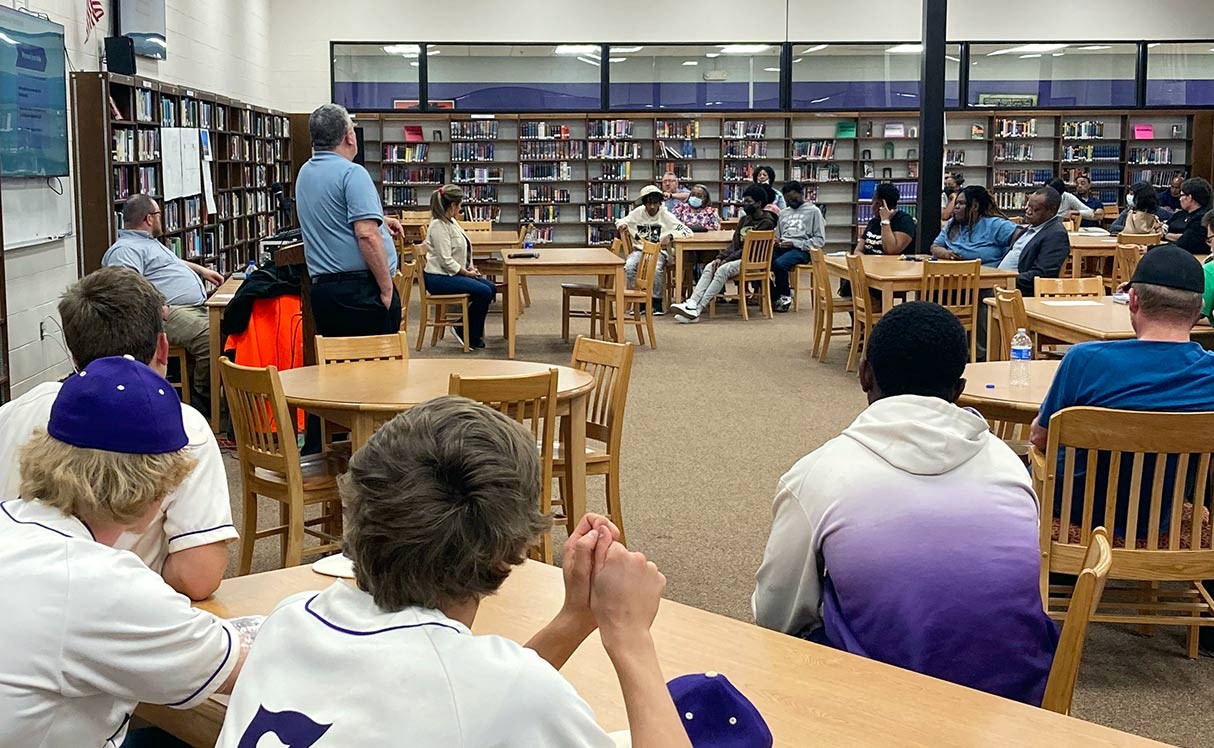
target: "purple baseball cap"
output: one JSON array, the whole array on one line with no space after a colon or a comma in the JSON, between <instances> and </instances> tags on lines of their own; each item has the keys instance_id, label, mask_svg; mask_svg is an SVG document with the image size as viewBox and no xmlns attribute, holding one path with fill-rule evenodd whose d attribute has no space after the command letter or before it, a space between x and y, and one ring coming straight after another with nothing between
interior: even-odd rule
<instances>
[{"instance_id":1,"label":"purple baseball cap","mask_svg":"<svg viewBox=\"0 0 1214 748\"><path fill-rule=\"evenodd\" d=\"M668 688L693 748L771 748L773 740L770 730L754 705L723 675L713 672L690 674L675 678L668 683Z\"/></svg>"},{"instance_id":2,"label":"purple baseball cap","mask_svg":"<svg viewBox=\"0 0 1214 748\"><path fill-rule=\"evenodd\" d=\"M131 454L165 454L183 449L188 443L183 421L181 404L171 384L147 366L127 356L96 359L84 369L64 382L52 406L47 431L56 440L78 447Z\"/></svg>"}]
</instances>

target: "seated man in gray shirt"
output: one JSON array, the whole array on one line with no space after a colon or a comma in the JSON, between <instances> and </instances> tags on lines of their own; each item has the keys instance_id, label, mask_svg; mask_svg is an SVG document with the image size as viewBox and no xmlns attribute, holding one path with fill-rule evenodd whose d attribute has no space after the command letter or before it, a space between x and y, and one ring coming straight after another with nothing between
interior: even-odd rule
<instances>
[{"instance_id":1,"label":"seated man in gray shirt","mask_svg":"<svg viewBox=\"0 0 1214 748\"><path fill-rule=\"evenodd\" d=\"M183 260L158 240L163 234L160 205L152 198L142 193L130 197L123 206L123 228L118 233L117 241L103 255L102 264L107 267L116 266L130 268L144 277L163 295L170 309L164 328L170 344L184 348L190 359L191 404L206 416L210 418L210 363L209 322L204 304L208 296L204 281L219 286L225 278L215 270Z\"/></svg>"}]
</instances>

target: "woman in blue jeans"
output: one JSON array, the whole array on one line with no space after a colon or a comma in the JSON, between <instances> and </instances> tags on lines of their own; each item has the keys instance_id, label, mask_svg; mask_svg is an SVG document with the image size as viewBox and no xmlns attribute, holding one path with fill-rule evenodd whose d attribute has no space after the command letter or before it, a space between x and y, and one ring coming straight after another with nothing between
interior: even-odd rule
<instances>
[{"instance_id":1,"label":"woman in blue jeans","mask_svg":"<svg viewBox=\"0 0 1214 748\"><path fill-rule=\"evenodd\" d=\"M488 309L496 295L496 287L493 281L487 279L477 270L472 261L472 248L469 238L456 221L465 194L458 185L447 184L434 191L431 200L432 219L426 237L426 260L424 275L427 292L438 294L469 293L469 328L466 332L460 327L452 328L461 345L467 333L469 346L474 349L484 349L484 324Z\"/></svg>"}]
</instances>

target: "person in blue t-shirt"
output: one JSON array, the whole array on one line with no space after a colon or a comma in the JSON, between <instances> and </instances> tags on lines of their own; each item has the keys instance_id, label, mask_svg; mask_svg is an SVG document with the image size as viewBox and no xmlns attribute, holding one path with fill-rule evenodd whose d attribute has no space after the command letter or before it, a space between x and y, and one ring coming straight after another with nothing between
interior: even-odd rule
<instances>
[{"instance_id":1,"label":"person in blue t-shirt","mask_svg":"<svg viewBox=\"0 0 1214 748\"><path fill-rule=\"evenodd\" d=\"M932 244L931 253L934 258L945 260L967 260L980 259L985 266L996 267L1009 250L1017 227L996 208L990 195L982 186L971 185L967 187L955 197L952 216L942 229Z\"/></svg>"},{"instance_id":2,"label":"person in blue t-shirt","mask_svg":"<svg viewBox=\"0 0 1214 748\"><path fill-rule=\"evenodd\" d=\"M1031 430L1030 440L1037 449L1046 449L1050 418L1056 413L1073 405L1137 411L1192 412L1214 411L1214 354L1190 339L1191 329L1200 316L1205 273L1197 259L1183 249L1167 245L1150 250L1141 260L1129 285L1129 313L1137 338L1133 340L1081 343L1071 348L1062 361ZM1125 531L1131 470L1119 471L1114 535ZM1086 455L1076 455L1075 496L1082 495L1086 473ZM1176 457L1167 459L1162 496L1170 496L1176 475ZM1155 461L1144 459L1141 484L1144 494L1152 489ZM1102 498L1107 481L1107 458L1098 463L1096 496ZM1145 494L1141 502L1139 528L1146 529L1150 502ZM1072 521L1081 522L1082 502L1075 501ZM1103 516L1103 501L1097 498L1093 516Z\"/></svg>"}]
</instances>

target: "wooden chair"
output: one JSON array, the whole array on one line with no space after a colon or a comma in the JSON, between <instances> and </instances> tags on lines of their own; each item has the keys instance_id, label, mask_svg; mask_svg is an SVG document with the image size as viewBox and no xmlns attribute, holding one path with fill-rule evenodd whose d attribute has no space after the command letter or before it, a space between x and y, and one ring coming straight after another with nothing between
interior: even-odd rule
<instances>
[{"instance_id":1,"label":"wooden chair","mask_svg":"<svg viewBox=\"0 0 1214 748\"><path fill-rule=\"evenodd\" d=\"M492 221L484 220L469 220L457 219L458 225L466 232L492 231Z\"/></svg>"},{"instance_id":2,"label":"wooden chair","mask_svg":"<svg viewBox=\"0 0 1214 748\"><path fill-rule=\"evenodd\" d=\"M588 439L603 443L604 448L586 447L587 476L604 475L606 484L606 507L608 516L619 529L621 542L625 541L620 485L620 455L624 417L634 352L633 343L615 343L579 336L575 340L570 367L590 373L595 378L595 386L588 403L586 433ZM554 460L554 475L557 479L562 507L570 491L564 453L557 449ZM570 518L576 522L581 518Z\"/></svg>"},{"instance_id":3,"label":"wooden chair","mask_svg":"<svg viewBox=\"0 0 1214 748\"><path fill-rule=\"evenodd\" d=\"M820 361L824 361L833 335L851 332L851 327L844 325L836 325L834 320L837 313L854 311L852 299L835 295L831 278L826 267L824 250L812 246L809 251L811 258L810 268L813 283L814 337L811 355L817 356Z\"/></svg>"},{"instance_id":4,"label":"wooden chair","mask_svg":"<svg viewBox=\"0 0 1214 748\"><path fill-rule=\"evenodd\" d=\"M1076 232L1080 229L1081 219L1063 219L1062 224L1068 233Z\"/></svg>"},{"instance_id":5,"label":"wooden chair","mask_svg":"<svg viewBox=\"0 0 1214 748\"><path fill-rule=\"evenodd\" d=\"M1107 529L1098 526L1093 531L1082 562L1082 567L1074 586L1074 591L1065 618L1047 681L1041 708L1069 716L1088 624L1099 606L1112 563L1112 550Z\"/></svg>"},{"instance_id":6,"label":"wooden chair","mask_svg":"<svg viewBox=\"0 0 1214 748\"><path fill-rule=\"evenodd\" d=\"M939 261L922 263L923 273L918 300L937 303L950 311L960 320L970 339L970 362L976 361L977 319L981 260L964 261Z\"/></svg>"},{"instance_id":7,"label":"wooden chair","mask_svg":"<svg viewBox=\"0 0 1214 748\"><path fill-rule=\"evenodd\" d=\"M1117 235L1118 245L1133 245L1146 249L1157 245L1162 242L1162 234L1139 234L1122 232Z\"/></svg>"},{"instance_id":8,"label":"wooden chair","mask_svg":"<svg viewBox=\"0 0 1214 748\"><path fill-rule=\"evenodd\" d=\"M793 313L799 311L799 298L802 288L801 284L802 276L802 272L809 272L811 283L810 289L813 290L813 271L810 263L802 263L794 266L790 269L791 277L791 287L793 301L792 308ZM811 304L814 296L811 292Z\"/></svg>"},{"instance_id":9,"label":"wooden chair","mask_svg":"<svg viewBox=\"0 0 1214 748\"><path fill-rule=\"evenodd\" d=\"M868 335L885 310L875 310L876 303L871 295L866 273L864 269L862 255L848 254L846 259L852 295L853 318L851 344L846 371L858 371L858 364L865 352Z\"/></svg>"},{"instance_id":10,"label":"wooden chair","mask_svg":"<svg viewBox=\"0 0 1214 748\"><path fill-rule=\"evenodd\" d=\"M988 345L987 356L987 361L998 361L1009 360L1012 339L1019 329L1030 330L1029 325L1021 291L1016 288L1007 289L1003 288L994 288L995 305L990 313L998 320L1000 333L999 350L993 352Z\"/></svg>"},{"instance_id":11,"label":"wooden chair","mask_svg":"<svg viewBox=\"0 0 1214 748\"><path fill-rule=\"evenodd\" d=\"M547 371L532 375L510 376L463 377L452 373L449 382L449 394L469 398L485 404L528 427L540 453L542 471L538 510L548 516L551 512L555 433L557 413L558 369L552 368ZM528 554L548 564L553 563L553 547L550 529L543 533L538 546Z\"/></svg>"},{"instance_id":12,"label":"wooden chair","mask_svg":"<svg viewBox=\"0 0 1214 748\"><path fill-rule=\"evenodd\" d=\"M614 289L614 275L599 276L597 283L576 282L562 283L562 340L569 342L570 319L590 319L590 335L594 336L597 321L603 317L604 295ZM626 257L624 241L617 236L612 242L611 249L617 256ZM573 298L585 298L590 300L590 307L586 309L575 309L570 306Z\"/></svg>"},{"instance_id":13,"label":"wooden chair","mask_svg":"<svg viewBox=\"0 0 1214 748\"><path fill-rule=\"evenodd\" d=\"M301 462L296 433L277 369L245 367L231 363L226 357L220 357L219 366L237 444L243 499L243 521L239 575L250 573L255 542L266 537L281 536L281 563L285 566L298 566L305 555L332 553L340 549L341 510L333 462L323 457ZM280 525L263 530L258 530L258 495L279 501ZM312 519L304 519L305 508L316 504L325 504L322 514ZM319 537L324 544L304 549L304 535Z\"/></svg>"},{"instance_id":14,"label":"wooden chair","mask_svg":"<svg viewBox=\"0 0 1214 748\"><path fill-rule=\"evenodd\" d=\"M415 277L418 272L418 260L407 260L403 254L399 262L399 268L393 278L393 282L401 301L401 320L399 330L403 333L407 331L409 308Z\"/></svg>"},{"instance_id":15,"label":"wooden chair","mask_svg":"<svg viewBox=\"0 0 1214 748\"><path fill-rule=\"evenodd\" d=\"M183 347L170 344L168 352L168 361L170 365L170 375L167 379L178 392L180 399L183 404L189 405L191 401L191 391L189 381L189 374L187 362L187 353ZM176 362L175 376L171 376L174 372L171 365Z\"/></svg>"},{"instance_id":16,"label":"wooden chair","mask_svg":"<svg viewBox=\"0 0 1214 748\"><path fill-rule=\"evenodd\" d=\"M1110 579L1136 581L1136 587L1108 589L1093 620L1099 622L1186 626L1189 658L1197 658L1199 627L1214 625L1214 603L1202 580L1214 578L1214 548L1211 544L1209 514L1214 505L1210 474L1214 440L1214 412L1176 413L1126 411L1076 406L1056 413L1049 422L1046 450L1030 453L1034 487L1042 502L1040 591L1048 613L1058 619L1074 594L1067 585L1050 585L1050 573L1079 575L1095 526L1110 528L1113 537ZM1173 463L1172 486L1165 492L1165 471L1160 466ZM1098 480L1096 465L1107 464L1107 481ZM1086 479L1076 484L1077 464L1087 469ZM1129 474L1128 489L1119 497L1120 478Z\"/></svg>"},{"instance_id":17,"label":"wooden chair","mask_svg":"<svg viewBox=\"0 0 1214 748\"><path fill-rule=\"evenodd\" d=\"M419 209L417 210L404 210L400 211L399 219L404 223L416 223L428 225L433 216L429 209Z\"/></svg>"},{"instance_id":18,"label":"wooden chair","mask_svg":"<svg viewBox=\"0 0 1214 748\"><path fill-rule=\"evenodd\" d=\"M1037 276L1034 280L1034 296L1045 299L1054 298L1080 299L1087 298L1097 299L1105 296L1103 276L1097 276L1078 278L1063 277L1059 278L1048 278Z\"/></svg>"},{"instance_id":19,"label":"wooden chair","mask_svg":"<svg viewBox=\"0 0 1214 748\"><path fill-rule=\"evenodd\" d=\"M330 364L382 360L409 360L407 335L403 332L393 334L353 337L327 337L319 335L314 337L318 364L322 368Z\"/></svg>"},{"instance_id":20,"label":"wooden chair","mask_svg":"<svg viewBox=\"0 0 1214 748\"><path fill-rule=\"evenodd\" d=\"M446 328L459 326L464 329L463 346L465 352L469 352L469 295L465 293L455 294L431 295L426 292L424 272L415 272L419 297L420 316L416 349L421 351L427 329L433 329L431 344L433 347L442 338ZM459 311L456 317L455 306Z\"/></svg>"},{"instance_id":21,"label":"wooden chair","mask_svg":"<svg viewBox=\"0 0 1214 748\"><path fill-rule=\"evenodd\" d=\"M775 230L763 231L752 231L746 234L743 244L741 262L738 275L733 279L738 286L736 296L741 316L745 320L749 319L747 304L747 292L752 282L758 283L761 308L764 316L771 320L773 316L771 301L771 263L773 256L775 240ZM709 311L710 319L715 317L716 303L718 298L732 298L734 295L722 293L710 300Z\"/></svg>"},{"instance_id":22,"label":"wooden chair","mask_svg":"<svg viewBox=\"0 0 1214 748\"><path fill-rule=\"evenodd\" d=\"M1122 284L1130 281L1143 253L1140 246L1119 244L1115 250L1113 268L1113 272L1108 284L1109 290L1115 292Z\"/></svg>"},{"instance_id":23,"label":"wooden chair","mask_svg":"<svg viewBox=\"0 0 1214 748\"><path fill-rule=\"evenodd\" d=\"M615 310L614 293L601 293L601 304L605 310L603 318L604 330L615 323L618 315L628 316L628 312L632 312L632 318L640 344L645 345L644 329L648 329L650 348L656 348L656 340L653 324L652 292L655 279L657 258L660 251L660 244L651 242L642 242L642 257L638 265L633 288L624 290L624 310ZM643 322L641 310L644 306Z\"/></svg>"}]
</instances>

